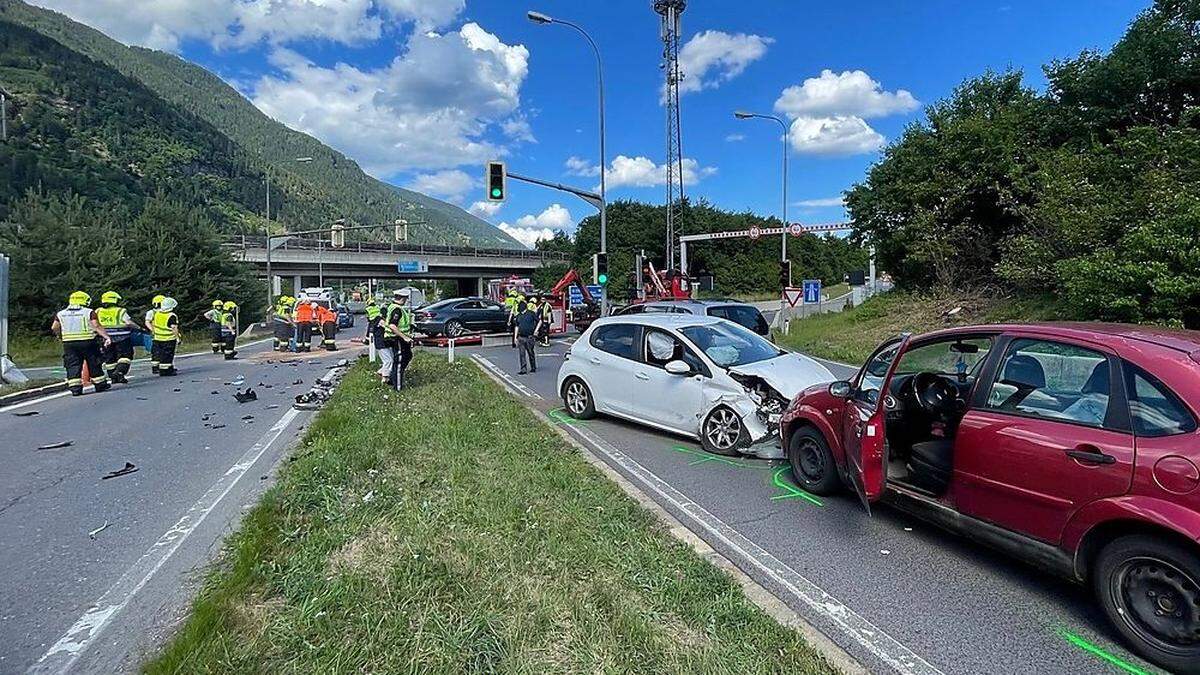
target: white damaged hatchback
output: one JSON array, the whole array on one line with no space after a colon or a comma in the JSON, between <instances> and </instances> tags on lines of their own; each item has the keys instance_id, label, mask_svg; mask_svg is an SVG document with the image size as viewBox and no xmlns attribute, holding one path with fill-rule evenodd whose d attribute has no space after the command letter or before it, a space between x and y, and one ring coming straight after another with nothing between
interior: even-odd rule
<instances>
[{"instance_id":1,"label":"white damaged hatchback","mask_svg":"<svg viewBox=\"0 0 1200 675\"><path fill-rule=\"evenodd\" d=\"M569 415L586 420L599 412L698 439L707 452L725 455L749 454L765 458L782 458L777 436L779 418L790 401L801 389L836 379L829 370L809 357L784 351L740 325L719 318L676 314L641 314L599 319L574 343L558 374L558 390Z\"/></svg>"}]
</instances>

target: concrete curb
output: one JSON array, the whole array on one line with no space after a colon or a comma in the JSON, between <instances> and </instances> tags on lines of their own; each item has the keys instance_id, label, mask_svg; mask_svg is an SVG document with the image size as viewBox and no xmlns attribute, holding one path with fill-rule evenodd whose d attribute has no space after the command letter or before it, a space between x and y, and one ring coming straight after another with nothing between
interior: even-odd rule
<instances>
[{"instance_id":1,"label":"concrete curb","mask_svg":"<svg viewBox=\"0 0 1200 675\"><path fill-rule=\"evenodd\" d=\"M67 390L67 386L66 381L29 389L0 396L0 408L4 408L14 404L37 398L44 395L62 392Z\"/></svg>"},{"instance_id":2,"label":"concrete curb","mask_svg":"<svg viewBox=\"0 0 1200 675\"><path fill-rule=\"evenodd\" d=\"M778 597L744 572L732 561L714 549L696 533L683 524L637 486L614 469L540 410L531 407L513 393L507 384L496 375L472 361L479 370L503 388L506 394L516 399L569 444L578 450L585 461L595 467L665 525L671 536L690 547L697 554L729 575L739 584L750 601L783 626L798 631L812 648L819 653L839 672L849 675L865 675L870 672L851 655L793 610Z\"/></svg>"}]
</instances>

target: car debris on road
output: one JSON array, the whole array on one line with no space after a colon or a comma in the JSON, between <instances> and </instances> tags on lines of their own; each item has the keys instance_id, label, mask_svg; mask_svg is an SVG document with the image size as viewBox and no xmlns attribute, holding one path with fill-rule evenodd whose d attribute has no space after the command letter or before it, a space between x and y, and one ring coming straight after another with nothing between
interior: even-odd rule
<instances>
[{"instance_id":1,"label":"car debris on road","mask_svg":"<svg viewBox=\"0 0 1200 675\"><path fill-rule=\"evenodd\" d=\"M101 477L105 480L130 474L138 471L139 469L133 464L127 461L122 469L115 470Z\"/></svg>"}]
</instances>

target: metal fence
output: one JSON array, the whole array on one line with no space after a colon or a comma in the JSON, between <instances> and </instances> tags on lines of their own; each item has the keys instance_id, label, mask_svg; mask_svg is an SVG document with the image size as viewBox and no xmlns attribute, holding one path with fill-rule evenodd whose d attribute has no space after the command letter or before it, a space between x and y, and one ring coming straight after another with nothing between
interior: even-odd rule
<instances>
[{"instance_id":1,"label":"metal fence","mask_svg":"<svg viewBox=\"0 0 1200 675\"><path fill-rule=\"evenodd\" d=\"M334 249L326 239L304 238L290 238L276 245L273 250L294 250L317 251L329 250L345 252L368 253L450 255L471 257L516 258L549 262L569 262L570 257L567 253L516 249L471 247L429 244L415 244L388 242L348 241L344 247ZM244 250L252 248L266 249L266 236L239 235L225 238L223 243L226 247Z\"/></svg>"}]
</instances>

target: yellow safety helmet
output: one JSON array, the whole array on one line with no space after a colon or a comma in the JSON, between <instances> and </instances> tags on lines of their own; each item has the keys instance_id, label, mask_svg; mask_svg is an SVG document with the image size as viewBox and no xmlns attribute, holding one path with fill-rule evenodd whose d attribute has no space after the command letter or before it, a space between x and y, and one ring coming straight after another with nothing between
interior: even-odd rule
<instances>
[{"instance_id":1,"label":"yellow safety helmet","mask_svg":"<svg viewBox=\"0 0 1200 675\"><path fill-rule=\"evenodd\" d=\"M159 308L166 296L161 294L157 294L152 299L152 307Z\"/></svg>"},{"instance_id":2,"label":"yellow safety helmet","mask_svg":"<svg viewBox=\"0 0 1200 675\"><path fill-rule=\"evenodd\" d=\"M374 296L368 296L366 303L368 305L372 305L376 303Z\"/></svg>"},{"instance_id":3,"label":"yellow safety helmet","mask_svg":"<svg viewBox=\"0 0 1200 675\"><path fill-rule=\"evenodd\" d=\"M236 309L237 307L236 303L232 301L226 301L223 306L225 310L230 311Z\"/></svg>"},{"instance_id":4,"label":"yellow safety helmet","mask_svg":"<svg viewBox=\"0 0 1200 675\"><path fill-rule=\"evenodd\" d=\"M115 304L121 302L122 298L118 292L109 290L111 291L104 292L101 297L101 302L107 304Z\"/></svg>"},{"instance_id":5,"label":"yellow safety helmet","mask_svg":"<svg viewBox=\"0 0 1200 675\"><path fill-rule=\"evenodd\" d=\"M223 305L222 301L218 300L214 300L212 303L212 307L215 309L220 309Z\"/></svg>"},{"instance_id":6,"label":"yellow safety helmet","mask_svg":"<svg viewBox=\"0 0 1200 675\"><path fill-rule=\"evenodd\" d=\"M91 302L91 298L89 294L83 291L75 291L69 295L69 304L84 307L90 306Z\"/></svg>"}]
</instances>

